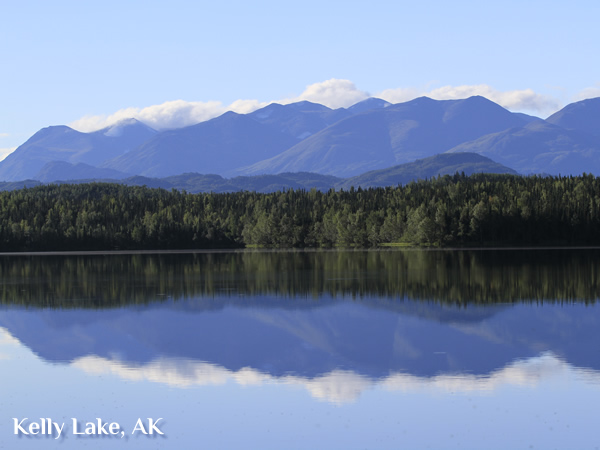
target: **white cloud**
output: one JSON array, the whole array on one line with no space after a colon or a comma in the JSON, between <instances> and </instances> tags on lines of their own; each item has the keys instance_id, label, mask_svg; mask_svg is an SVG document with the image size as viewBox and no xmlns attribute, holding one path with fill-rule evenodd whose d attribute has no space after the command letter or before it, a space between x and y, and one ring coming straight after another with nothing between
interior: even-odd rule
<instances>
[{"instance_id":1,"label":"white cloud","mask_svg":"<svg viewBox=\"0 0 600 450\"><path fill-rule=\"evenodd\" d=\"M8 133L0 133L0 138L5 138L10 136L10 134Z\"/></svg>"},{"instance_id":2,"label":"white cloud","mask_svg":"<svg viewBox=\"0 0 600 450\"><path fill-rule=\"evenodd\" d=\"M122 109L110 115L93 115L85 116L69 124L72 128L85 132L95 131L112 125L124 119L135 118L158 130L179 128L202 122L218 116L228 111L245 114L266 106L274 101L263 102L251 99L240 99L226 106L222 102L216 101L203 102L199 101L192 102L181 100L169 101L161 104L140 108L131 107ZM349 80L330 79L326 81L310 85L297 97L275 101L279 103L286 104L304 100L322 104L332 108L347 107L369 97L368 93L360 90Z\"/></svg>"},{"instance_id":3,"label":"white cloud","mask_svg":"<svg viewBox=\"0 0 600 450\"><path fill-rule=\"evenodd\" d=\"M141 108L133 107L121 109L111 115L92 115L83 117L69 124L73 128L86 132L98 130L114 124L124 119L135 118L158 130L178 128L195 124L218 116L228 111L246 114L273 103L287 104L304 100L322 104L331 108L348 107L369 97L369 93L359 89L350 80L340 79L330 79L325 81L308 85L302 93L295 97L269 101L261 101L253 99L239 99L228 105L218 101L191 101L177 100ZM542 115L554 112L562 105L555 97L539 94L530 89L506 91L499 91L485 84L479 85L447 86L432 88L428 86L419 88L405 87L385 90L374 95L392 103L405 102L421 96L427 96L438 100L466 98L475 95L481 95L513 111L523 111ZM585 91L588 96L595 92L600 96L600 86Z\"/></svg>"},{"instance_id":4,"label":"white cloud","mask_svg":"<svg viewBox=\"0 0 600 450\"><path fill-rule=\"evenodd\" d=\"M388 89L375 94L375 97L382 99L394 104L409 101L421 96L426 95L424 90L420 90L416 88L397 88L393 89Z\"/></svg>"},{"instance_id":5,"label":"white cloud","mask_svg":"<svg viewBox=\"0 0 600 450\"><path fill-rule=\"evenodd\" d=\"M17 147L10 147L8 148L0 148L0 161L4 160L7 156L16 150Z\"/></svg>"},{"instance_id":6,"label":"white cloud","mask_svg":"<svg viewBox=\"0 0 600 450\"><path fill-rule=\"evenodd\" d=\"M261 102L257 100L236 100L227 107L227 110L230 110L240 114L245 114L249 113L266 106L273 102Z\"/></svg>"},{"instance_id":7,"label":"white cloud","mask_svg":"<svg viewBox=\"0 0 600 450\"><path fill-rule=\"evenodd\" d=\"M384 90L376 96L393 103L408 101L420 96L426 96L438 100L462 99L478 95L482 96L512 111L524 111L543 115L554 112L562 106L559 101L553 97L536 93L531 89L504 91L499 91L488 85L482 84L478 85L445 86L429 90L420 90L412 88L404 88Z\"/></svg>"},{"instance_id":8,"label":"white cloud","mask_svg":"<svg viewBox=\"0 0 600 450\"><path fill-rule=\"evenodd\" d=\"M246 114L269 104L255 100L238 100L227 106L218 101L197 102L190 102L182 100L176 100L141 108L133 107L122 109L110 115L97 115L85 116L69 124L72 128L84 132L95 131L112 125L125 119L134 118L157 130L174 129L196 124L216 117L228 111Z\"/></svg>"},{"instance_id":9,"label":"white cloud","mask_svg":"<svg viewBox=\"0 0 600 450\"><path fill-rule=\"evenodd\" d=\"M86 116L71 123L70 126L80 131L88 132L100 129L114 124L124 119L133 118L137 119L156 129L180 128L207 120L222 114L228 110L223 106L221 102L214 101L204 102L189 102L181 100L176 100L143 108L135 108L133 107L122 109L108 116L99 115L93 116Z\"/></svg>"},{"instance_id":10,"label":"white cloud","mask_svg":"<svg viewBox=\"0 0 600 450\"><path fill-rule=\"evenodd\" d=\"M342 107L346 108L366 99L370 96L367 92L358 89L350 80L338 79L331 79L326 81L312 84L306 87L305 91L297 97L280 101L280 103L291 103L305 100L310 102L319 103L334 109Z\"/></svg>"},{"instance_id":11,"label":"white cloud","mask_svg":"<svg viewBox=\"0 0 600 450\"><path fill-rule=\"evenodd\" d=\"M599 83L595 85L597 86L589 87L584 89L574 96L573 102L574 101L579 101L592 98L600 97L600 83Z\"/></svg>"}]
</instances>

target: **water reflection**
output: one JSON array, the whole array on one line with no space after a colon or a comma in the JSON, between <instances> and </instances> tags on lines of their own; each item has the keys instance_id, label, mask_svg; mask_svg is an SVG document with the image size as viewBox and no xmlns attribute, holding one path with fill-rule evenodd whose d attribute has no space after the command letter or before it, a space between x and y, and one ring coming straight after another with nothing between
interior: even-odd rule
<instances>
[{"instance_id":1,"label":"water reflection","mask_svg":"<svg viewBox=\"0 0 600 450\"><path fill-rule=\"evenodd\" d=\"M149 381L179 388L233 382L243 385L278 383L300 386L317 398L338 403L353 401L366 390L378 387L395 390L487 391L506 385L535 385L538 380L566 372L590 374L590 379L599 380L600 360L597 356L597 343L600 339L600 324L593 306L578 304L529 304L463 308L408 300L392 302L389 309L381 302L322 299L324 306L296 309L273 306L274 299L266 299L262 308L257 297L252 306L218 305L220 299L200 299L183 302L165 302L144 307L131 307L108 310L67 310L6 307L0 312L0 325L5 331L4 340L17 340L47 362L69 365L90 374L111 374L128 381ZM213 309L196 309L193 305L207 301L213 302ZM460 317L460 311L469 311L466 316Z\"/></svg>"},{"instance_id":2,"label":"water reflection","mask_svg":"<svg viewBox=\"0 0 600 450\"><path fill-rule=\"evenodd\" d=\"M122 305L143 304L169 299L221 296L246 296L245 302L251 303L254 295L273 295L280 304L282 298L294 298L293 308L306 306L312 302L300 303L298 299L319 298L324 294L334 297L353 296L397 297L459 304L534 301L575 301L595 302L600 291L600 250L580 250L452 251L347 251L297 252L258 252L69 256L0 256L0 302L4 304L67 308L109 308Z\"/></svg>"},{"instance_id":3,"label":"water reflection","mask_svg":"<svg viewBox=\"0 0 600 450\"><path fill-rule=\"evenodd\" d=\"M336 370L313 378L291 375L276 377L249 367L235 372L213 364L181 359L159 359L140 366L133 366L126 362L91 356L80 358L72 362L73 366L89 374L100 375L111 374L130 381L148 381L164 384L178 388L188 388L197 386L220 385L232 382L244 386L272 383L286 384L306 389L314 398L338 404L355 402L365 390L380 388L390 391L415 392L423 391L449 393L492 392L505 386L514 386L536 388L542 380L557 379L566 379L573 376L583 379L588 383L600 384L600 372L593 370L574 367L549 352L536 357L516 361L487 375L475 375L466 373L454 374L442 374L431 377L420 377L405 373L394 373L381 378L373 378L355 373L349 370Z\"/></svg>"},{"instance_id":4,"label":"water reflection","mask_svg":"<svg viewBox=\"0 0 600 450\"><path fill-rule=\"evenodd\" d=\"M0 257L3 305L0 311L0 345L24 345L45 361L69 366L89 374L114 376L127 381L148 381L179 388L232 383L243 385L285 384L305 389L315 398L336 403L353 402L367 390L378 388L397 391L490 392L505 386L536 386L539 380L575 376L598 385L600 369L597 344L600 340L600 319L595 305L600 268L597 250L547 251L300 252L42 257Z\"/></svg>"}]
</instances>

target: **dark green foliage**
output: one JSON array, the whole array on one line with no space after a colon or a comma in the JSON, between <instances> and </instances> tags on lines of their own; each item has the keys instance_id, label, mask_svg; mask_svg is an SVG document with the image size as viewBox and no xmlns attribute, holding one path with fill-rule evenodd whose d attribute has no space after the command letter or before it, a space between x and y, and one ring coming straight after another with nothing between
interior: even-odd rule
<instances>
[{"instance_id":1,"label":"dark green foliage","mask_svg":"<svg viewBox=\"0 0 600 450\"><path fill-rule=\"evenodd\" d=\"M369 247L388 242L405 242L413 244L466 246L543 245L600 245L600 179L590 175L574 177L523 177L507 175L474 175L469 177L457 174L426 181L413 182L398 188L351 189L347 191L290 190L268 194L245 192L214 194L190 194L180 191L97 183L72 185L51 185L0 193L0 251L231 248L253 245L272 247L317 247L340 246Z\"/></svg>"}]
</instances>

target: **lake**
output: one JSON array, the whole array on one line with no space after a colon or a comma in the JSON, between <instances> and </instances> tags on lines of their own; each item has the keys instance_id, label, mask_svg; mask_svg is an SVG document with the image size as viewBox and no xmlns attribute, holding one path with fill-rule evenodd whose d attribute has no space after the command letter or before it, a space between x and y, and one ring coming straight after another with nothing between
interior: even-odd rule
<instances>
[{"instance_id":1,"label":"lake","mask_svg":"<svg viewBox=\"0 0 600 450\"><path fill-rule=\"evenodd\" d=\"M297 449L318 448L453 448L594 449L600 446L596 427L600 410L600 249L525 249L515 250L260 251L141 254L24 255L0 256L0 362L2 382L0 448L124 448ZM78 434L99 421L119 424L119 433ZM64 428L46 435L48 419ZM15 433L15 418L29 434Z\"/></svg>"}]
</instances>

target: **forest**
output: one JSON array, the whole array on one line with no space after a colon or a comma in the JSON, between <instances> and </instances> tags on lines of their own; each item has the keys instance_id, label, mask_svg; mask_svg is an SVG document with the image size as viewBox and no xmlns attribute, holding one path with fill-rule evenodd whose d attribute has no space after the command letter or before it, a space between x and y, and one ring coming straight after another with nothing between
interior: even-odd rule
<instances>
[{"instance_id":1,"label":"forest","mask_svg":"<svg viewBox=\"0 0 600 450\"><path fill-rule=\"evenodd\" d=\"M600 179L591 175L555 177L477 174L469 176L457 174L409 183L398 187L320 191L316 190L289 190L266 194L251 192L189 194L183 191L99 183L48 185L0 193L0 251L136 250L141 249L204 249L258 247L294 248L349 247L375 247L392 243L408 245L451 247L573 245L591 246L600 245Z\"/></svg>"}]
</instances>

